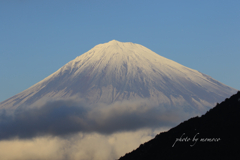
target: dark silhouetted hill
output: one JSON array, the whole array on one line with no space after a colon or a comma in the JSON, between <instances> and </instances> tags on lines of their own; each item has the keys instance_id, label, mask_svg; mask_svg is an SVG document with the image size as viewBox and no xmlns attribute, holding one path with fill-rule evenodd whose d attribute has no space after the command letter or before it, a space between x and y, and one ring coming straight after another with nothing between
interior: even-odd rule
<instances>
[{"instance_id":1,"label":"dark silhouetted hill","mask_svg":"<svg viewBox=\"0 0 240 160\"><path fill-rule=\"evenodd\" d=\"M143 144L138 148L130 153L128 153L124 156L119 159L122 160L161 160L188 159L201 160L234 159L240 159L240 90L238 93L232 96L216 106L200 117L195 117L183 122L177 126L169 130L169 131L158 134L155 138Z\"/></svg>"}]
</instances>

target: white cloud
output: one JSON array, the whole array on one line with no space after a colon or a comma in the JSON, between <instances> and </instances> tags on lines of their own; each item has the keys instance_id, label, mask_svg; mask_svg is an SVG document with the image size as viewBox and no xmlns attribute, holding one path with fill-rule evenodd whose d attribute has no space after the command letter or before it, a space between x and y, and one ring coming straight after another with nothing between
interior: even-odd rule
<instances>
[{"instance_id":1,"label":"white cloud","mask_svg":"<svg viewBox=\"0 0 240 160\"><path fill-rule=\"evenodd\" d=\"M135 131L121 132L114 133L109 135L105 135L97 133L79 133L69 136L61 137L37 137L32 139L22 140L17 139L7 140L0 141L0 159L9 160L29 160L36 159L43 160L47 159L56 160L104 160L110 160L117 159L121 156L125 155L125 153L130 152L135 149L141 144L153 138L157 134L162 131L168 130L166 128L160 128L156 129L143 129Z\"/></svg>"},{"instance_id":2,"label":"white cloud","mask_svg":"<svg viewBox=\"0 0 240 160\"><path fill-rule=\"evenodd\" d=\"M94 106L87 106L72 99L68 100L57 100L44 103L40 106L25 108L20 108L11 115L4 111L0 112L0 159L9 160L30 160L34 159L39 160L67 160L111 160L116 159L135 149L141 144L153 138L161 131L166 130L172 127L194 115L194 113L188 113L176 108L166 109L163 107L154 105L148 100L131 101L117 102L111 105L101 104Z\"/></svg>"}]
</instances>

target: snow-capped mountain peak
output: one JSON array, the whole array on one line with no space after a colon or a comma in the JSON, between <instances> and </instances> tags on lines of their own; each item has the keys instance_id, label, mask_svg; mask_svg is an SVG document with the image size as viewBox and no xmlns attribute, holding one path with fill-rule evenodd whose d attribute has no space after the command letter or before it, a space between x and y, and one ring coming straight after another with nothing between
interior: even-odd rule
<instances>
[{"instance_id":1,"label":"snow-capped mountain peak","mask_svg":"<svg viewBox=\"0 0 240 160\"><path fill-rule=\"evenodd\" d=\"M79 97L89 103L103 103L110 104L119 101L142 99L147 99L150 101L162 106L182 107L186 110L200 110L206 107L214 106L216 102L219 102L238 91L225 85L215 80L208 76L159 55L144 46L130 42L121 42L113 40L106 43L97 45L85 53L77 57L43 80L26 90L7 100L0 103L0 108L16 108L23 104L30 105L47 98L64 98Z\"/></svg>"}]
</instances>

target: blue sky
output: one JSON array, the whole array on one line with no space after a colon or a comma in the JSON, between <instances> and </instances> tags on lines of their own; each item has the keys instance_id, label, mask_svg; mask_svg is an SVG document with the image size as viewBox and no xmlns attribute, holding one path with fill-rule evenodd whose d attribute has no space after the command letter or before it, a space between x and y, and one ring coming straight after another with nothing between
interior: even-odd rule
<instances>
[{"instance_id":1,"label":"blue sky","mask_svg":"<svg viewBox=\"0 0 240 160\"><path fill-rule=\"evenodd\" d=\"M35 84L57 70L65 64L100 43L104 43L114 39L124 42L131 42L140 44L167 58L208 75L221 82L232 87L240 90L240 9L240 1L236 0L158 0L147 1L139 0L73 0L69 1L57 0L43 0L39 1L21 0L2 0L0 3L0 101L7 99Z\"/></svg>"}]
</instances>

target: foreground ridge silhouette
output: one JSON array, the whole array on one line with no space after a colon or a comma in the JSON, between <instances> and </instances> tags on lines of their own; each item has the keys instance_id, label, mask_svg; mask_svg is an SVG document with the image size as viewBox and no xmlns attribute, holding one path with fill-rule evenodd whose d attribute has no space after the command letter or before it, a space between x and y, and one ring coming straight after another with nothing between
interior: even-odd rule
<instances>
[{"instance_id":1,"label":"foreground ridge silhouette","mask_svg":"<svg viewBox=\"0 0 240 160\"><path fill-rule=\"evenodd\" d=\"M145 143L140 145L140 147L133 151L120 158L119 160L159 160L182 159L192 159L196 160L209 159L240 159L240 150L239 152L240 144L240 138L239 140L240 132L240 90L238 93L234 95L217 105L213 108L209 110L206 114L199 117L195 117L183 122L177 126L169 130L169 131L158 134L155 138Z\"/></svg>"}]
</instances>

